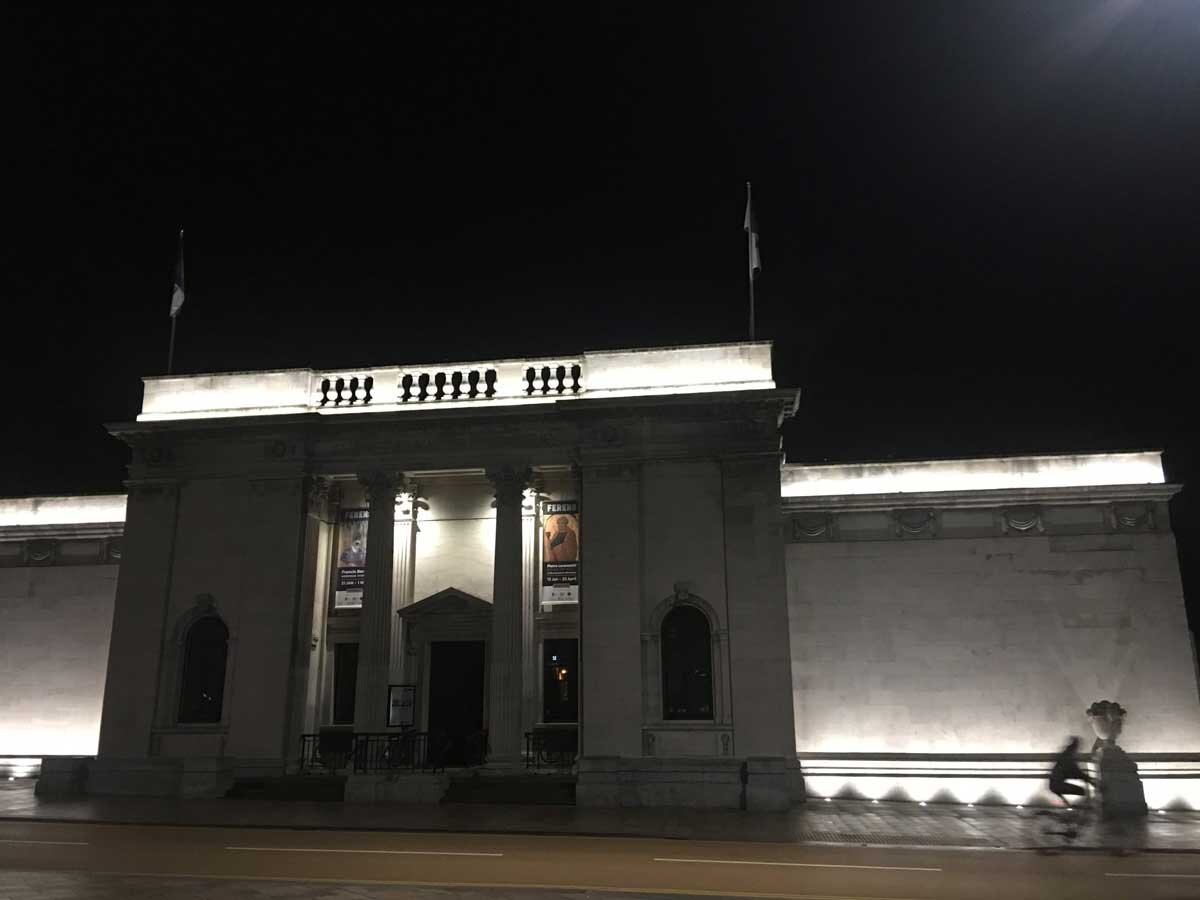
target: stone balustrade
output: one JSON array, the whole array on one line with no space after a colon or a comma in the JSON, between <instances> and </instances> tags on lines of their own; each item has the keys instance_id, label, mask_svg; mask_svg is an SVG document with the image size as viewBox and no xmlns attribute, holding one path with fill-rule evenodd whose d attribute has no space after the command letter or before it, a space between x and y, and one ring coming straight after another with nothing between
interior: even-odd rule
<instances>
[{"instance_id":1,"label":"stone balustrade","mask_svg":"<svg viewBox=\"0 0 1200 900\"><path fill-rule=\"evenodd\" d=\"M437 406L450 408L479 403L506 404L555 402L596 397L619 397L725 391L773 389L769 343L761 342L623 351L591 351L571 356L316 371L309 369L145 377L145 392L139 421L151 421L313 413L332 414Z\"/></svg>"}]
</instances>

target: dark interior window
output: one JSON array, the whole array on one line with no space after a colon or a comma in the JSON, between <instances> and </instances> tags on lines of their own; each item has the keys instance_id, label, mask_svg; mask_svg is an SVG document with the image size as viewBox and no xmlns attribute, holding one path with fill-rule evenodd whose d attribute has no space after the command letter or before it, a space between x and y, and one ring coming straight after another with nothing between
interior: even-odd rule
<instances>
[{"instance_id":1,"label":"dark interior window","mask_svg":"<svg viewBox=\"0 0 1200 900\"><path fill-rule=\"evenodd\" d=\"M228 646L228 629L220 619L214 616L207 616L194 623L189 630L185 647L182 685L179 709L179 723L217 723L221 721L224 685Z\"/></svg>"},{"instance_id":2,"label":"dark interior window","mask_svg":"<svg viewBox=\"0 0 1200 900\"><path fill-rule=\"evenodd\" d=\"M359 645L355 643L336 643L334 647L334 673L333 686L334 692L333 715L333 724L342 724L353 725L355 716L356 687Z\"/></svg>"},{"instance_id":3,"label":"dark interior window","mask_svg":"<svg viewBox=\"0 0 1200 900\"><path fill-rule=\"evenodd\" d=\"M663 621L661 633L663 676L663 719L711 720L713 716L713 698L710 632L707 617L695 606L681 605L670 611Z\"/></svg>"}]
</instances>

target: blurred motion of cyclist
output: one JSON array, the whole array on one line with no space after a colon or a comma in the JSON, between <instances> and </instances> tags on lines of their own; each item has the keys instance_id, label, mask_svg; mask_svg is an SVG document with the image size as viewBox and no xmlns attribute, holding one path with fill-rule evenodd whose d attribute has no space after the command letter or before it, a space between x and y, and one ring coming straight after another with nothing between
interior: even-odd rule
<instances>
[{"instance_id":1,"label":"blurred motion of cyclist","mask_svg":"<svg viewBox=\"0 0 1200 900\"><path fill-rule=\"evenodd\" d=\"M1077 759L1080 738L1071 735L1066 745L1056 757L1049 778L1049 790L1061 799L1065 805L1070 806L1069 796L1080 796L1087 798L1089 792L1085 784L1095 785L1095 780L1080 768Z\"/></svg>"}]
</instances>

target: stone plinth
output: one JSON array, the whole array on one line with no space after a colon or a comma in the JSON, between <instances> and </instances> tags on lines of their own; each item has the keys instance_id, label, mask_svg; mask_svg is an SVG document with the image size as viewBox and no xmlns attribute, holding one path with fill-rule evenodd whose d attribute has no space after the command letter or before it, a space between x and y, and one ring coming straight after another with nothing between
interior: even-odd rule
<instances>
[{"instance_id":1,"label":"stone plinth","mask_svg":"<svg viewBox=\"0 0 1200 900\"><path fill-rule=\"evenodd\" d=\"M404 773L400 774L355 774L347 777L344 798L346 802L364 803L437 804L445 794L449 784L449 778L446 774L420 773Z\"/></svg>"}]
</instances>

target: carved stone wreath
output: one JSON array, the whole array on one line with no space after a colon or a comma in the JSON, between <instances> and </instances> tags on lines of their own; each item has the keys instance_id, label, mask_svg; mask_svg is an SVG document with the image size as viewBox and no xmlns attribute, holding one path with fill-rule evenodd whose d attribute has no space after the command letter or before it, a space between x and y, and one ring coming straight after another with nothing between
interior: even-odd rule
<instances>
[{"instance_id":1,"label":"carved stone wreath","mask_svg":"<svg viewBox=\"0 0 1200 900\"><path fill-rule=\"evenodd\" d=\"M898 537L936 536L937 530L937 520L936 511L931 509L913 509L911 510L895 510L892 514L895 524L895 532Z\"/></svg>"},{"instance_id":2,"label":"carved stone wreath","mask_svg":"<svg viewBox=\"0 0 1200 900\"><path fill-rule=\"evenodd\" d=\"M1044 533L1044 526L1041 511L1035 507L1004 508L1001 512L1001 520L1002 532L1007 533L1014 531L1020 533L1028 533L1033 532Z\"/></svg>"}]
</instances>

